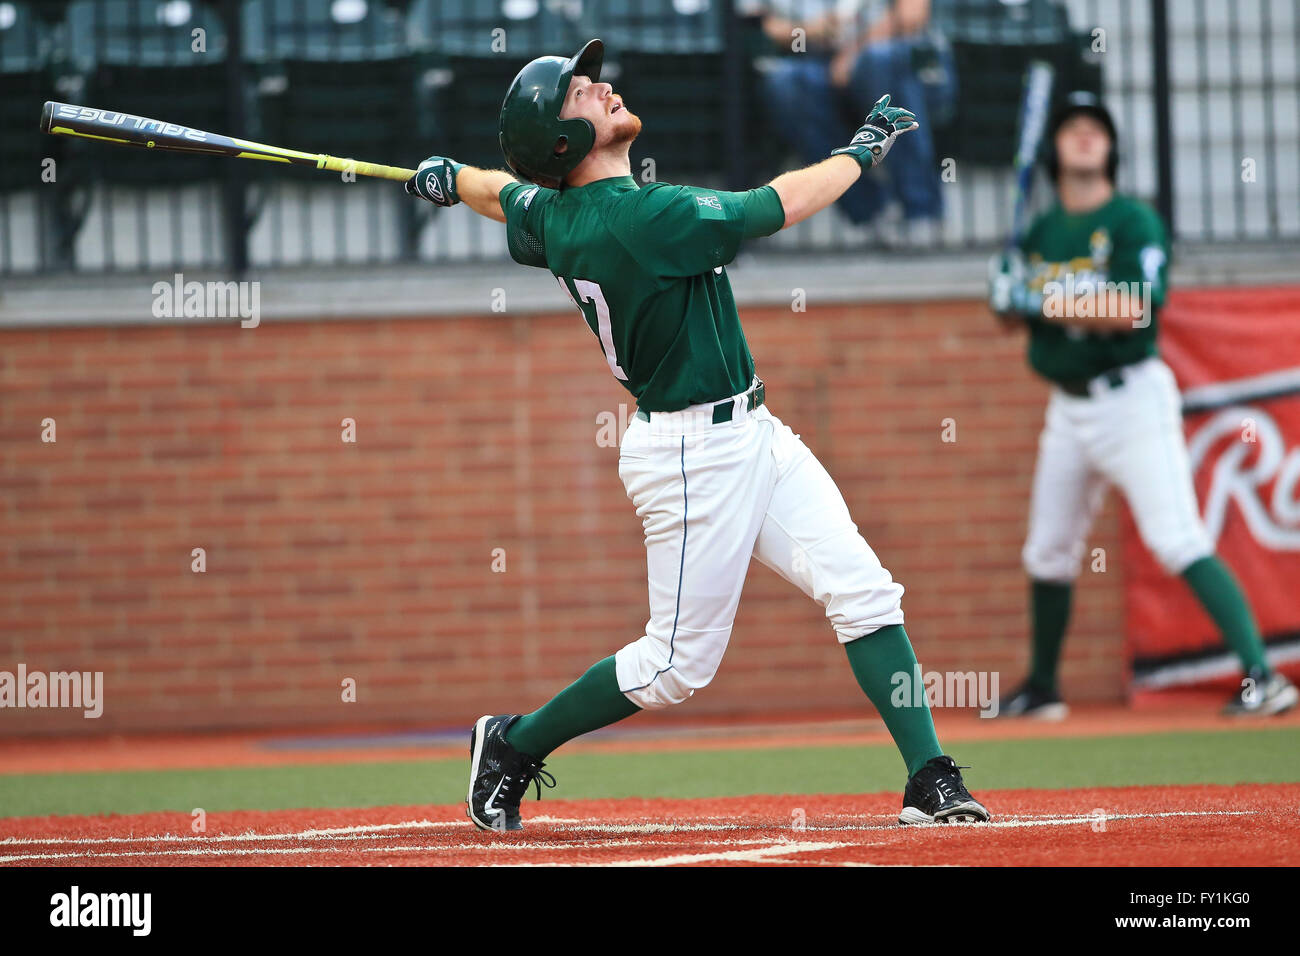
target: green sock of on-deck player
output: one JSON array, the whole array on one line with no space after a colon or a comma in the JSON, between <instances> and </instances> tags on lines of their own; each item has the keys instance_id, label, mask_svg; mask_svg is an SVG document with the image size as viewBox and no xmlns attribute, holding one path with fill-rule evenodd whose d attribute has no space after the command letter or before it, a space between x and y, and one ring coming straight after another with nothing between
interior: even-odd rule
<instances>
[{"instance_id":1,"label":"green sock of on-deck player","mask_svg":"<svg viewBox=\"0 0 1300 956\"><path fill-rule=\"evenodd\" d=\"M1072 584L1035 580L1031 580L1032 657L1029 684L1044 692L1055 692L1060 655L1070 615L1072 592Z\"/></svg>"},{"instance_id":2,"label":"green sock of on-deck player","mask_svg":"<svg viewBox=\"0 0 1300 956\"><path fill-rule=\"evenodd\" d=\"M1198 560L1183 571L1182 576L1221 632L1228 646L1240 659L1245 670L1260 669L1266 676L1271 673L1265 654L1265 650L1254 616L1238 583L1230 571L1217 556L1211 555Z\"/></svg>"},{"instance_id":3,"label":"green sock of on-deck player","mask_svg":"<svg viewBox=\"0 0 1300 956\"><path fill-rule=\"evenodd\" d=\"M614 658L611 656L595 664L581 677L536 711L521 717L506 732L506 739L514 748L540 761L565 742L628 717L641 710L618 689Z\"/></svg>"},{"instance_id":4,"label":"green sock of on-deck player","mask_svg":"<svg viewBox=\"0 0 1300 956\"><path fill-rule=\"evenodd\" d=\"M929 760L943 754L937 739L926 695L921 693L922 706L894 706L891 700L896 685L892 678L896 674L905 673L910 681L920 668L909 639L902 625L890 625L844 645L856 680L878 711L904 759L909 777L915 774Z\"/></svg>"}]
</instances>

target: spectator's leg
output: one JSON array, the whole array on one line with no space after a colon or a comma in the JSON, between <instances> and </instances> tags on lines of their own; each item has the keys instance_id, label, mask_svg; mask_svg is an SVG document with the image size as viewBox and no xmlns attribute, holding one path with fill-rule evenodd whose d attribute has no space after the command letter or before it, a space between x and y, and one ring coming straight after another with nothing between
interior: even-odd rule
<instances>
[{"instance_id":1,"label":"spectator's leg","mask_svg":"<svg viewBox=\"0 0 1300 956\"><path fill-rule=\"evenodd\" d=\"M841 124L831 108L830 85L826 65L823 60L805 55L779 60L770 70L761 75L766 101L779 135L796 149L804 162L809 163L826 158L831 150L843 144L839 136Z\"/></svg>"},{"instance_id":2,"label":"spectator's leg","mask_svg":"<svg viewBox=\"0 0 1300 956\"><path fill-rule=\"evenodd\" d=\"M943 206L926 106L925 89L912 68L912 46L910 41L900 40L874 44L863 50L855 64L850 84L856 103L865 113L883 93L891 93L891 104L911 110L917 117L920 128L899 136L883 167L889 178L894 196L902 203L905 217L910 220L942 218Z\"/></svg>"},{"instance_id":3,"label":"spectator's leg","mask_svg":"<svg viewBox=\"0 0 1300 956\"><path fill-rule=\"evenodd\" d=\"M832 150L848 143L854 131L846 128L838 110L838 97L830 82L828 67L825 60L804 54L779 61L773 68L762 75L763 92L779 135L796 148L802 161L810 164L827 158ZM883 207L886 197L880 185L864 175L839 200L840 209L855 223L867 222Z\"/></svg>"}]
</instances>

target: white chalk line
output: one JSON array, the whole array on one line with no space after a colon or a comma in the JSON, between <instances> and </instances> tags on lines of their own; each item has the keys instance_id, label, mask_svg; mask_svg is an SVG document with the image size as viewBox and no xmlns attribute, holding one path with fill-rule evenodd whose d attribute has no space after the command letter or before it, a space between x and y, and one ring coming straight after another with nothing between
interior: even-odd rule
<instances>
[{"instance_id":1,"label":"white chalk line","mask_svg":"<svg viewBox=\"0 0 1300 956\"><path fill-rule=\"evenodd\" d=\"M716 853L685 853L661 857L597 862L583 861L568 865L626 867L650 867L697 864L708 862L745 862L802 863L795 860L779 859L793 854L851 847L858 849L882 844L864 844L853 842L785 842L758 849L727 851ZM1216 816L1231 817L1255 815L1256 811L1166 811L1157 813L1119 814L1095 814L1028 819L995 820L984 823L956 823L904 828L910 830L952 832L957 829L968 829L976 832L999 829L1070 825L1092 825L1102 821ZM887 826L856 826L804 827L805 831L827 832L832 831L849 831L862 832L904 829L894 824Z\"/></svg>"},{"instance_id":2,"label":"white chalk line","mask_svg":"<svg viewBox=\"0 0 1300 956\"><path fill-rule=\"evenodd\" d=\"M673 847L681 845L668 841L623 839L610 841L516 842L416 845L391 844L365 847L346 848L344 852L373 854L394 853L441 853L461 851L485 851L491 853L507 853L529 851L597 850L626 847ZM282 856L329 853L331 848L319 846L298 847L232 848L207 848L201 847L159 850L122 850L103 852L62 852L19 854L0 857L0 863L76 859L99 860L145 857L196 857ZM771 845L770 839L702 841L702 846L723 845L728 846Z\"/></svg>"},{"instance_id":3,"label":"white chalk line","mask_svg":"<svg viewBox=\"0 0 1300 956\"><path fill-rule=\"evenodd\" d=\"M696 864L710 862L756 862L803 853L817 852L858 846L854 843L842 842L794 841L744 850L731 850L707 853L682 853L665 856L630 860L619 860L585 864L614 867L652 867Z\"/></svg>"},{"instance_id":4,"label":"white chalk line","mask_svg":"<svg viewBox=\"0 0 1300 956\"><path fill-rule=\"evenodd\" d=\"M439 821L420 820L397 823L363 825L284 832L259 833L251 830L235 834L167 834L148 836L66 838L62 837L40 838L8 837L0 840L0 846L43 844L96 844L193 841L221 842L306 839L336 839L360 834L367 838L387 832L415 829L433 829L469 826L468 820Z\"/></svg>"},{"instance_id":5,"label":"white chalk line","mask_svg":"<svg viewBox=\"0 0 1300 956\"><path fill-rule=\"evenodd\" d=\"M293 840L368 839L402 830L460 828L470 826L467 820L434 821L415 820L396 823L363 824L331 828L314 828L297 831L277 832L246 831L233 834L171 834L128 836L32 838L13 836L0 839L0 847L26 845L79 845L185 842L200 840L211 843ZM565 830L619 834L624 833L717 832L774 829L771 822L736 823L733 818L719 816L675 823L659 822L603 823L581 818L543 816L530 817L530 824L554 824ZM1091 822L1102 819L1102 815L1029 814L1009 820L969 825L980 827L1031 826ZM891 814L845 815L844 819L871 819L889 821L878 825L831 824L809 823L802 829L822 831L893 830L897 826ZM1258 811L1167 811L1147 814L1106 814L1104 819L1113 820L1185 816L1248 815ZM706 820L732 820L727 823L710 823Z\"/></svg>"},{"instance_id":6,"label":"white chalk line","mask_svg":"<svg viewBox=\"0 0 1300 956\"><path fill-rule=\"evenodd\" d=\"M46 852L0 856L0 863L63 859L105 859L146 856L225 856L288 855L328 852L321 843L368 840L397 835L396 831L470 826L466 821L420 821L364 825L274 833L251 832L205 836L176 835L72 838L6 838L0 845L87 848L85 852ZM942 831L1003 829L1096 824L1100 822L1189 817L1236 817L1256 815L1258 810L1217 810L1034 817L905 828L909 830ZM391 844L372 847L348 847L347 851L359 853L585 849L678 844L626 839L606 840L522 841L408 846ZM570 818L538 817L531 822L556 824L562 832L643 835L684 832L737 832L774 829L771 825L685 823L598 823ZM901 831L896 822L883 825L808 825L795 832L815 833ZM206 844L187 848L108 852L90 849L99 846L142 843L163 844L179 842ZM224 848L210 844L276 841L295 840L318 845L299 847ZM771 843L769 839L720 841L726 844ZM627 865L661 865L639 861Z\"/></svg>"}]
</instances>

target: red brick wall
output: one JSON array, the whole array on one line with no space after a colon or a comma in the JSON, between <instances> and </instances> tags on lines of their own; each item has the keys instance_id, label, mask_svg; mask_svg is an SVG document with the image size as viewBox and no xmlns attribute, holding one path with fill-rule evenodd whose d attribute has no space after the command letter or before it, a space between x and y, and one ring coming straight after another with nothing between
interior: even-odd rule
<instances>
[{"instance_id":1,"label":"red brick wall","mask_svg":"<svg viewBox=\"0 0 1300 956\"><path fill-rule=\"evenodd\" d=\"M597 660L640 634L647 609L640 528L616 473L617 449L596 444L597 414L629 403L576 314L264 324L256 330L211 327L17 331L0 334L0 491L4 498L0 670L103 670L105 715L96 722L60 711L0 710L0 734L408 721L462 724L486 711L533 708ZM907 626L926 669L997 669L1006 686L1022 674L1026 652L1025 581L1018 564L1036 436L1046 393L1025 371L1019 339L998 333L980 303L747 309L746 326L774 411L801 434L837 479L864 534L906 590ZM840 648L816 607L756 563L738 617L731 649L714 684L683 706L696 713L863 705ZM1118 697L1122 678L1121 592L1114 504L1094 534L1111 558L1108 574L1085 574L1065 663L1065 690L1074 697ZM57 444L40 442L40 422L57 420ZM340 441L344 417L357 420L357 444ZM189 570L196 546L207 549L207 573ZM357 680L357 703L339 699L344 677ZM940 441L942 419L956 419L957 442ZM505 548L506 572L492 572L494 548Z\"/></svg>"}]
</instances>

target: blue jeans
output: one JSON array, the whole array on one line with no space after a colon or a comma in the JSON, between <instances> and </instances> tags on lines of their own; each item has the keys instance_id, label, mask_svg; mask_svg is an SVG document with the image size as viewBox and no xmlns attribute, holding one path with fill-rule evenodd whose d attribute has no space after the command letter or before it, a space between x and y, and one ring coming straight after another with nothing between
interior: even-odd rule
<instances>
[{"instance_id":1,"label":"blue jeans","mask_svg":"<svg viewBox=\"0 0 1300 956\"><path fill-rule=\"evenodd\" d=\"M856 128L847 126L842 110L846 98L862 122L876 100L888 91L892 104L910 109L916 115L921 128L898 137L884 166L863 175L837 202L852 223L872 221L894 198L901 203L906 219L942 218L943 206L927 114L926 90L912 68L912 39L902 39L873 45L863 50L855 63L847 91L832 87L827 59L803 53L780 60L763 78L764 93L777 126L799 151L802 161L810 163L825 159L833 149L847 144Z\"/></svg>"}]
</instances>

